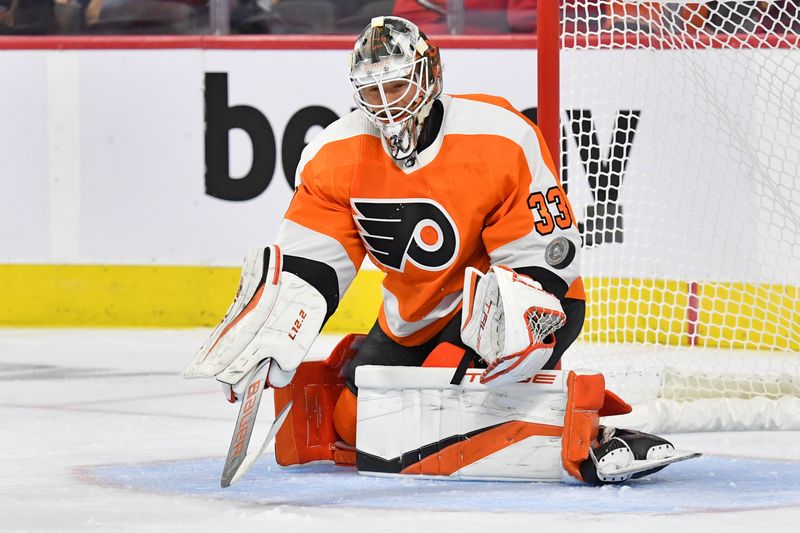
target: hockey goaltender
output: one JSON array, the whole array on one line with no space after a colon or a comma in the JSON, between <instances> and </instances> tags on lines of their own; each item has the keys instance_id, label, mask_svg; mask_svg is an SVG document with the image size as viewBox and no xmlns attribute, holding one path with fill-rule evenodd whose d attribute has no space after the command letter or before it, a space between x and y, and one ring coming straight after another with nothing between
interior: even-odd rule
<instances>
[{"instance_id":1,"label":"hockey goaltender","mask_svg":"<svg viewBox=\"0 0 800 533\"><path fill-rule=\"evenodd\" d=\"M329 126L305 148L296 172L296 193L284 217L275 244L249 252L243 266L239 290L230 310L183 374L187 377L217 378L230 401L242 403L222 482L224 487L242 477L261 451L245 453L263 388L274 387L277 418L268 440L276 430L276 460L285 466L324 460L354 466L363 474L477 479L619 483L656 472L667 464L698 455L679 452L666 440L652 435L599 425L599 417L627 413L632 407L605 388L602 373L559 371L561 357L578 335L584 322L585 298L579 270L580 238L573 213L538 128L502 98L483 94L451 95L442 93L442 65L437 47L410 21L390 16L374 18L356 39L349 65L357 109ZM302 361L354 278L366 254L384 274L382 308L369 334L346 336L326 361Z\"/></svg>"}]
</instances>

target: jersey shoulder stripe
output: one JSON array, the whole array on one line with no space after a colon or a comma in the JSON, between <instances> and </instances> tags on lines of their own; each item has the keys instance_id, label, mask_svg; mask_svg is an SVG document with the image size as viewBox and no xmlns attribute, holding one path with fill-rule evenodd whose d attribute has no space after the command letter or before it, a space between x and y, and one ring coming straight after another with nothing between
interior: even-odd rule
<instances>
[{"instance_id":1,"label":"jersey shoulder stripe","mask_svg":"<svg viewBox=\"0 0 800 533\"><path fill-rule=\"evenodd\" d=\"M521 145L536 139L535 133L536 126L519 113L504 99L485 95L454 95L450 100L450 104L445 123L445 134L456 134L483 135L503 137ZM505 105L498 105L495 101L505 103ZM480 99L472 96L480 96Z\"/></svg>"},{"instance_id":2,"label":"jersey shoulder stripe","mask_svg":"<svg viewBox=\"0 0 800 533\"><path fill-rule=\"evenodd\" d=\"M468 135L483 136L492 142L502 139L506 142L514 143L524 154L531 176L534 180L557 181L555 167L542 137L537 127L502 98L485 95L466 95L469 97L457 96L451 97L451 107L445 121L445 135Z\"/></svg>"},{"instance_id":3,"label":"jersey shoulder stripe","mask_svg":"<svg viewBox=\"0 0 800 533\"><path fill-rule=\"evenodd\" d=\"M515 108L507 99L497 96L476 93L472 94L450 95L455 99L479 102L497 107L507 111L514 115L526 123L529 127L536 128L536 125L527 117Z\"/></svg>"},{"instance_id":4,"label":"jersey shoulder stripe","mask_svg":"<svg viewBox=\"0 0 800 533\"><path fill-rule=\"evenodd\" d=\"M509 131L513 131L519 137L511 137L517 142L524 141L526 133L535 132L535 142L545 164L558 183L560 182L554 162L539 128L527 117L511 105L505 98L483 94L465 94L463 95L451 95L454 101L467 102L489 106L504 110L509 114L493 113L498 116L505 116L503 123L509 125ZM467 106L476 109L477 105ZM457 118L459 113L455 113Z\"/></svg>"},{"instance_id":5,"label":"jersey shoulder stripe","mask_svg":"<svg viewBox=\"0 0 800 533\"><path fill-rule=\"evenodd\" d=\"M380 134L377 128L370 122L362 111L355 110L333 122L314 138L303 150L300 161L297 167L295 177L295 187L299 186L301 173L305 167L324 147L336 142L345 140L364 135L380 139Z\"/></svg>"}]
</instances>

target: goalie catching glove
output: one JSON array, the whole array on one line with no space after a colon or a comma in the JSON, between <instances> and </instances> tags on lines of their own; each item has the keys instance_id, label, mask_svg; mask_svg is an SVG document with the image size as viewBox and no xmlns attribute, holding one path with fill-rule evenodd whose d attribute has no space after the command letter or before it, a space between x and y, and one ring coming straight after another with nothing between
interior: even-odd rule
<instances>
[{"instance_id":1,"label":"goalie catching glove","mask_svg":"<svg viewBox=\"0 0 800 533\"><path fill-rule=\"evenodd\" d=\"M320 331L326 315L327 307L325 298L311 285L293 273L281 271L282 257L279 247L274 245L267 248L253 250L246 256L236 297L222 321L184 371L185 378L215 378L222 383L225 395L232 403L240 398L258 365L266 359L269 366L267 384L274 387L282 387L288 384Z\"/></svg>"},{"instance_id":2,"label":"goalie catching glove","mask_svg":"<svg viewBox=\"0 0 800 533\"><path fill-rule=\"evenodd\" d=\"M491 267L485 275L476 269L469 266L465 272L461 334L462 341L477 352L489 366L480 377L480 383L493 386L499 386L530 378L548 362L555 346L554 332L564 325L566 317L559 300L553 295L543 290L539 283L504 266L498 265Z\"/></svg>"}]
</instances>

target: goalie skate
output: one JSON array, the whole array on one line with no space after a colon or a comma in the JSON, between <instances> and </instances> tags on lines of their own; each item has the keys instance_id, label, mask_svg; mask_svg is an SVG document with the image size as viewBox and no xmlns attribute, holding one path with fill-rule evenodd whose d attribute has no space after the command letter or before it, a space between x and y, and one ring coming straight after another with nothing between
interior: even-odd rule
<instances>
[{"instance_id":1,"label":"goalie skate","mask_svg":"<svg viewBox=\"0 0 800 533\"><path fill-rule=\"evenodd\" d=\"M675 450L673 445L660 437L629 430L618 430L614 428L604 428L601 443L597 448L589 450L591 463L587 461L580 469L585 481L596 484L620 483L654 473L670 464L698 457L700 453ZM594 472L592 472L590 465L594 465Z\"/></svg>"}]
</instances>

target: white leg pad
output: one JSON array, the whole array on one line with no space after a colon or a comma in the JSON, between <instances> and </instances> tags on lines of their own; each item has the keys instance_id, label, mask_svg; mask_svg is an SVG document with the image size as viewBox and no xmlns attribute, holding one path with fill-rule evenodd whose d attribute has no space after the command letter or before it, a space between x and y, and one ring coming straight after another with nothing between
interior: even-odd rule
<instances>
[{"instance_id":1,"label":"white leg pad","mask_svg":"<svg viewBox=\"0 0 800 533\"><path fill-rule=\"evenodd\" d=\"M459 385L450 385L454 369L436 368L361 366L356 371L356 383L358 387L357 464L360 473L371 475L406 475L455 479L484 479L530 481L563 481L565 474L561 461L563 428L567 399L567 371L541 371L527 382L491 388L480 384L481 370L470 370Z\"/></svg>"}]
</instances>

